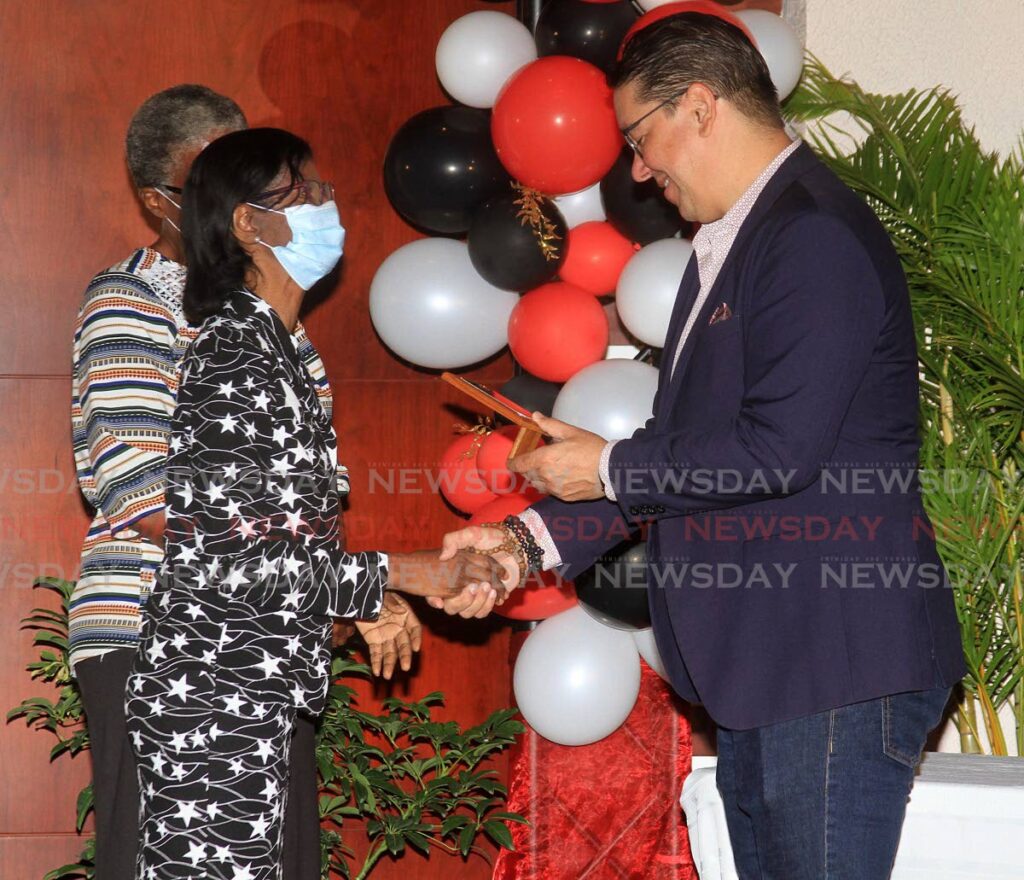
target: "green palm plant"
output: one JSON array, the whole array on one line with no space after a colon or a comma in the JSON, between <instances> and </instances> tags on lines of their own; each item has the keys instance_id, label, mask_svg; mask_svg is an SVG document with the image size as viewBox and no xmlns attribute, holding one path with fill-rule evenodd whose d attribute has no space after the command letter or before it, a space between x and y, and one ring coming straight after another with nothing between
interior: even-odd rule
<instances>
[{"instance_id":1,"label":"green palm plant","mask_svg":"<svg viewBox=\"0 0 1024 880\"><path fill-rule=\"evenodd\" d=\"M869 94L852 81L835 77L816 58L808 57L800 89L786 102L787 115L807 124L806 139L838 175L871 205L889 232L901 257L910 289L921 364L922 483L925 504L936 530L936 539L954 591L969 671L956 715L963 751L981 751L985 740L994 755L1010 751L997 716L1007 706L1014 715L1017 754L1024 755L1024 317L1024 149L1005 157L983 150L949 91L938 88L887 95Z\"/></svg>"}]
</instances>

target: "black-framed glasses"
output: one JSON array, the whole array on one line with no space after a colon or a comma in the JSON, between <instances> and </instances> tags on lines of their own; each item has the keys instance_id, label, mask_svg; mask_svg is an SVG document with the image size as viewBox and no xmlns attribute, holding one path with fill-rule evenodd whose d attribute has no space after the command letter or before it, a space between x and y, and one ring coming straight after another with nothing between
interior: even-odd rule
<instances>
[{"instance_id":1,"label":"black-framed glasses","mask_svg":"<svg viewBox=\"0 0 1024 880\"><path fill-rule=\"evenodd\" d=\"M290 193L295 193L297 197L288 204L307 204L320 205L334 199L334 188L330 182L309 179L297 183L263 192L253 199L257 202L268 202L272 205L282 203Z\"/></svg>"},{"instance_id":2,"label":"black-framed glasses","mask_svg":"<svg viewBox=\"0 0 1024 880\"><path fill-rule=\"evenodd\" d=\"M663 101L630 124L620 130L626 142L636 154L642 158L643 156L640 144L632 137L631 132L646 119L668 105L672 104L684 95L688 91L689 85L687 87Z\"/></svg>"}]
</instances>

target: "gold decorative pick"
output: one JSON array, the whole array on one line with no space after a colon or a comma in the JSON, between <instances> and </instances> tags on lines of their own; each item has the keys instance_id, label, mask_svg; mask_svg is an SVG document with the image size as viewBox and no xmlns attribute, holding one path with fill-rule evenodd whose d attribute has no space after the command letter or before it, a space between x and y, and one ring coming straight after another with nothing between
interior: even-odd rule
<instances>
[{"instance_id":1,"label":"gold decorative pick","mask_svg":"<svg viewBox=\"0 0 1024 880\"><path fill-rule=\"evenodd\" d=\"M494 423L491 416L479 416L477 424L472 426L461 423L453 424L453 431L461 435L472 434L476 435L475 439L459 457L464 458L470 458L476 455L485 438L494 431Z\"/></svg>"},{"instance_id":2,"label":"gold decorative pick","mask_svg":"<svg viewBox=\"0 0 1024 880\"><path fill-rule=\"evenodd\" d=\"M555 225L543 212L542 203L549 201L548 197L538 191L514 182L510 185L520 195L513 203L520 207L517 216L523 226L529 224L546 261L554 261L559 259L560 249L556 243L563 238L557 233Z\"/></svg>"}]
</instances>

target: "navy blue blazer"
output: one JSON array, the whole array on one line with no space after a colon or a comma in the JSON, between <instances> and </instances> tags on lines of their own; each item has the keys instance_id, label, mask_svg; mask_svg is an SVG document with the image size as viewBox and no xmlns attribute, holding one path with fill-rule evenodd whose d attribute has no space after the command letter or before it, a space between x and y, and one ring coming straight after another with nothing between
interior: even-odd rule
<instances>
[{"instance_id":1,"label":"navy blue blazer","mask_svg":"<svg viewBox=\"0 0 1024 880\"><path fill-rule=\"evenodd\" d=\"M652 420L613 449L609 474L618 499L569 504L548 498L536 506L562 555L565 576L572 577L642 524L648 524L648 589L656 640L674 687L686 699L703 703L717 724L737 730L766 725L893 693L953 685L965 670L953 599L921 501L918 477L918 367L910 303L902 268L886 232L870 209L804 145L787 158L764 189L742 227L672 372L673 354L700 287L695 257L686 268L670 323Z\"/></svg>"}]
</instances>

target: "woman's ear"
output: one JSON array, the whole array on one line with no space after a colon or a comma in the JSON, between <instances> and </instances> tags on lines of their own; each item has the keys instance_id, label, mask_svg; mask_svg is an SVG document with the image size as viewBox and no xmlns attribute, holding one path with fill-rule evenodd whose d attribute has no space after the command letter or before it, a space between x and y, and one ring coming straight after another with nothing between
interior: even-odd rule
<instances>
[{"instance_id":1,"label":"woman's ear","mask_svg":"<svg viewBox=\"0 0 1024 880\"><path fill-rule=\"evenodd\" d=\"M244 246L254 246L259 240L259 230L255 221L255 213L251 206L244 204L240 204L233 210L232 225L232 231L238 241Z\"/></svg>"}]
</instances>

